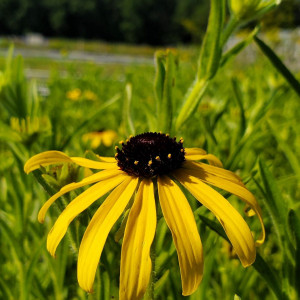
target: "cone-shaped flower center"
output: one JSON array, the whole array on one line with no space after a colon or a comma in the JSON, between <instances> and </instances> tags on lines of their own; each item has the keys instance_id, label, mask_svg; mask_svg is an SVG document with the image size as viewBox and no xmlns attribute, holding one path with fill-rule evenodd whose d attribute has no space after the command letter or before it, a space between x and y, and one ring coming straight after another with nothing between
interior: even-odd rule
<instances>
[{"instance_id":1,"label":"cone-shaped flower center","mask_svg":"<svg viewBox=\"0 0 300 300\"><path fill-rule=\"evenodd\" d=\"M122 146L122 150L116 147L117 152L115 156L118 162L120 169L129 174L141 177L148 178L158 175L166 174L180 167L185 159L185 154L183 146L183 139L176 143L176 138L171 138L166 134L151 132L147 132L130 138L126 143L120 142Z\"/></svg>"}]
</instances>

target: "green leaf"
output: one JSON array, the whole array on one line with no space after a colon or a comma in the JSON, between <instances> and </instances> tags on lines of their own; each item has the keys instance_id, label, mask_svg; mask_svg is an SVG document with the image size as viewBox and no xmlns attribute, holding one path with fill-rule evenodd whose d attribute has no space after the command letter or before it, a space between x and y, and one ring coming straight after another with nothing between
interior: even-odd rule
<instances>
[{"instance_id":1,"label":"green leaf","mask_svg":"<svg viewBox=\"0 0 300 300\"><path fill-rule=\"evenodd\" d=\"M43 175L41 171L39 170L35 170L32 172L37 181L38 181L47 193L51 196L55 194L56 192L45 180L43 177Z\"/></svg>"},{"instance_id":2,"label":"green leaf","mask_svg":"<svg viewBox=\"0 0 300 300\"><path fill-rule=\"evenodd\" d=\"M132 121L130 109L131 108L132 92L132 85L131 81L130 81L126 83L125 90L125 96L123 106L123 119L124 133L128 136L132 134L133 135L135 134L135 130L133 121Z\"/></svg>"},{"instance_id":3,"label":"green leaf","mask_svg":"<svg viewBox=\"0 0 300 300\"><path fill-rule=\"evenodd\" d=\"M284 299L281 289L280 281L279 280L274 272L260 255L258 252L256 255L256 259L252 266L253 266L258 273L262 276L268 285L270 289L274 292L278 299ZM203 222L204 224L214 231L220 236L226 240L230 243L230 242L224 230L221 225L203 216L199 215L199 217Z\"/></svg>"},{"instance_id":4,"label":"green leaf","mask_svg":"<svg viewBox=\"0 0 300 300\"><path fill-rule=\"evenodd\" d=\"M154 289L155 299L157 299L157 298L160 294L163 289L163 288L165 284L169 278L169 275L170 271L168 270L166 270L162 276L155 282Z\"/></svg>"},{"instance_id":5,"label":"green leaf","mask_svg":"<svg viewBox=\"0 0 300 300\"><path fill-rule=\"evenodd\" d=\"M161 131L169 133L171 132L173 113L173 109L172 105L173 99L173 90L175 81L176 58L173 52L169 48L165 51L160 51L156 52L155 56L156 60L156 75L154 89L156 99L157 107L157 131Z\"/></svg>"},{"instance_id":6,"label":"green leaf","mask_svg":"<svg viewBox=\"0 0 300 300\"><path fill-rule=\"evenodd\" d=\"M251 43L258 32L260 28L258 26L254 28L254 29L245 39L238 43L229 50L224 54L223 53L222 58L220 63L220 67L223 67L229 60L233 58L238 54L247 46Z\"/></svg>"},{"instance_id":7,"label":"green leaf","mask_svg":"<svg viewBox=\"0 0 300 300\"><path fill-rule=\"evenodd\" d=\"M294 237L295 241L295 258L294 281L295 288L297 292L298 296L300 296L300 286L298 282L297 281L299 280L300 276L300 224L299 217L294 210L289 210L289 216L288 214L290 231L291 231Z\"/></svg>"},{"instance_id":8,"label":"green leaf","mask_svg":"<svg viewBox=\"0 0 300 300\"><path fill-rule=\"evenodd\" d=\"M278 147L282 149L284 154L288 160L292 169L294 170L295 174L299 176L300 178L300 163L294 151L288 143L284 141L283 137L282 139L279 133L279 128L276 128L275 124L273 122L269 121L268 124L272 133L276 140L278 144Z\"/></svg>"},{"instance_id":9,"label":"green leaf","mask_svg":"<svg viewBox=\"0 0 300 300\"><path fill-rule=\"evenodd\" d=\"M185 97L182 108L181 108L177 118L176 119L175 127L176 131L180 130L180 129L182 125L194 112L197 108L205 92L208 85L209 81L206 81L202 80L200 81L195 81L189 89Z\"/></svg>"},{"instance_id":10,"label":"green leaf","mask_svg":"<svg viewBox=\"0 0 300 300\"><path fill-rule=\"evenodd\" d=\"M157 111L159 111L160 105L161 100L162 102L164 86L165 73L165 69L163 61L164 52L162 51L156 51L155 54L155 64L156 72L154 82L154 92L157 103Z\"/></svg>"},{"instance_id":11,"label":"green leaf","mask_svg":"<svg viewBox=\"0 0 300 300\"><path fill-rule=\"evenodd\" d=\"M198 80L205 79L210 79L214 76L218 69L221 56L222 48L220 45L220 38L223 27L223 19L225 7L225 0L211 0L211 5L210 12L207 29L201 49L200 53L198 71Z\"/></svg>"},{"instance_id":12,"label":"green leaf","mask_svg":"<svg viewBox=\"0 0 300 300\"><path fill-rule=\"evenodd\" d=\"M255 42L277 70L277 71L281 73L286 80L299 96L300 96L300 84L299 82L291 72L280 59L271 48L260 39L258 37L254 37Z\"/></svg>"},{"instance_id":13,"label":"green leaf","mask_svg":"<svg viewBox=\"0 0 300 300\"><path fill-rule=\"evenodd\" d=\"M243 102L243 97L242 92L240 86L238 82L235 78L232 78L232 82L231 80L233 91L234 91L234 95L240 110L240 119L239 134L240 138L245 132L246 128L246 123L245 112Z\"/></svg>"},{"instance_id":14,"label":"green leaf","mask_svg":"<svg viewBox=\"0 0 300 300\"><path fill-rule=\"evenodd\" d=\"M287 208L284 200L278 187L278 185L275 179L262 159L259 159L258 163L262 181L263 183L265 197L264 201L271 216L274 222L274 226L278 229L279 233L279 238L284 237L285 235L285 229L287 212Z\"/></svg>"},{"instance_id":15,"label":"green leaf","mask_svg":"<svg viewBox=\"0 0 300 300\"><path fill-rule=\"evenodd\" d=\"M176 120L175 127L176 131L180 130L182 125L196 110L206 90L210 79L214 77L219 67L222 51L221 38L221 34L223 26L223 20L225 8L225 0L211 0L211 7L207 29L200 52L197 75L195 80L186 93L183 103Z\"/></svg>"}]
</instances>

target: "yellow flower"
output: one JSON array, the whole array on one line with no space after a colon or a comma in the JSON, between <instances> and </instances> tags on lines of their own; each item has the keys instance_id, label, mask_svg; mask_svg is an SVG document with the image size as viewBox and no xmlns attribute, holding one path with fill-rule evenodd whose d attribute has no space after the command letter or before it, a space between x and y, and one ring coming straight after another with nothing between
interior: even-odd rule
<instances>
[{"instance_id":1,"label":"yellow flower","mask_svg":"<svg viewBox=\"0 0 300 300\"><path fill-rule=\"evenodd\" d=\"M112 130L100 130L98 131L90 132L85 134L81 137L84 142L88 142L92 143L90 144L92 149L96 149L97 148L102 144L106 147L110 147L113 143L117 136L116 132Z\"/></svg>"},{"instance_id":2,"label":"yellow flower","mask_svg":"<svg viewBox=\"0 0 300 300\"><path fill-rule=\"evenodd\" d=\"M203 255L202 246L193 213L182 190L183 185L194 197L217 217L224 229L243 266L247 267L254 262L256 255L255 242L248 226L236 209L221 195L209 185L218 187L238 196L255 212L261 222L262 232L257 244L264 243L265 233L260 207L252 194L246 188L237 175L222 168L222 163L215 156L197 148L183 148L183 138L179 142L165 134L147 132L120 143L122 148L116 147L117 152L114 158L99 156L99 162L77 157L70 157L59 151L49 151L36 155L27 161L24 167L26 174L44 165L71 162L83 167L102 170L76 183L72 183L65 186L45 203L39 212L38 221L43 222L48 209L55 200L67 192L90 184L94 184L68 204L55 223L48 235L47 248L53 256L70 223L74 218L107 192L113 190L96 212L86 230L79 249L77 274L79 285L85 290L91 292L99 260L108 235L112 227L124 211L135 191L137 190L126 224L121 253L120 286L120 299L142 299L149 282L152 265L150 254L150 248L154 238L157 220L154 188L158 189L159 202L166 222L171 231L176 248L180 267L183 295L190 295L197 289L202 279L203 267ZM202 160L208 161L211 165L201 162Z\"/></svg>"},{"instance_id":3,"label":"yellow flower","mask_svg":"<svg viewBox=\"0 0 300 300\"><path fill-rule=\"evenodd\" d=\"M281 0L230 0L229 3L230 9L237 19L242 20L246 20L254 18L257 18L263 15L276 6L280 4Z\"/></svg>"},{"instance_id":4,"label":"yellow flower","mask_svg":"<svg viewBox=\"0 0 300 300\"><path fill-rule=\"evenodd\" d=\"M66 93L66 97L71 100L74 101L78 101L80 99L81 95L81 90L77 88L74 88L76 89L71 90Z\"/></svg>"},{"instance_id":5,"label":"yellow flower","mask_svg":"<svg viewBox=\"0 0 300 300\"><path fill-rule=\"evenodd\" d=\"M85 100L96 101L98 99L96 94L93 92L89 90L85 90L87 91L84 91L83 96L83 98L87 99Z\"/></svg>"}]
</instances>

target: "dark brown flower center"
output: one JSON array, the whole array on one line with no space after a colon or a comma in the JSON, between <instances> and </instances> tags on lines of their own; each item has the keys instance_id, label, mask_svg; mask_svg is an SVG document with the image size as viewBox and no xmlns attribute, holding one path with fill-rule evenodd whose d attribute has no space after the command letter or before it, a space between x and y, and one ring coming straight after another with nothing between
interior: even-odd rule
<instances>
[{"instance_id":1,"label":"dark brown flower center","mask_svg":"<svg viewBox=\"0 0 300 300\"><path fill-rule=\"evenodd\" d=\"M122 146L122 150L116 147L117 152L116 157L120 169L129 174L140 177L149 178L158 175L166 174L180 167L185 159L185 154L183 146L183 139L176 143L176 138L170 138L169 135L153 132L147 132L130 138L126 143L121 142Z\"/></svg>"}]
</instances>

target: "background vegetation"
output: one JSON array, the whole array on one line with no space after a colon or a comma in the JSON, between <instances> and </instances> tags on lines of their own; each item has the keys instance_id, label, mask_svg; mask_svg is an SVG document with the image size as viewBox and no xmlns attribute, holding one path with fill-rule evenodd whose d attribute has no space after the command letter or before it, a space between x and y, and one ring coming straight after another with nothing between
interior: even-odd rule
<instances>
[{"instance_id":1,"label":"background vegetation","mask_svg":"<svg viewBox=\"0 0 300 300\"><path fill-rule=\"evenodd\" d=\"M133 43L144 43L152 45L166 45L190 42L199 42L205 32L209 10L209 0L188 0L184 1L176 0L147 0L143 1L135 0L75 0L71 1L65 0L44 0L40 1L32 0L0 0L0 35L21 35L30 32L37 32L50 37L61 37L95 39L107 41ZM267 27L273 27L292 28L300 25L300 0L283 0L280 6L264 18L264 22Z\"/></svg>"}]
</instances>

